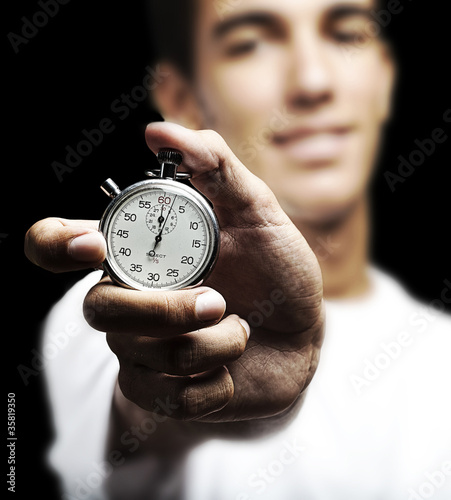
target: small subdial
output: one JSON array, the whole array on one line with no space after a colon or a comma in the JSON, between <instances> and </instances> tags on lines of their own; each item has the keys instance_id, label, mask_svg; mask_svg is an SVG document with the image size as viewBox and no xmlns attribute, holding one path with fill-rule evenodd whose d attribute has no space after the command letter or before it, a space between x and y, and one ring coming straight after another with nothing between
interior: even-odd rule
<instances>
[{"instance_id":1,"label":"small subdial","mask_svg":"<svg viewBox=\"0 0 451 500\"><path fill-rule=\"evenodd\" d=\"M155 234L165 235L168 234L174 230L177 224L177 216L174 210L171 209L169 205L165 204L154 205L147 213L146 218L146 223L151 232Z\"/></svg>"}]
</instances>

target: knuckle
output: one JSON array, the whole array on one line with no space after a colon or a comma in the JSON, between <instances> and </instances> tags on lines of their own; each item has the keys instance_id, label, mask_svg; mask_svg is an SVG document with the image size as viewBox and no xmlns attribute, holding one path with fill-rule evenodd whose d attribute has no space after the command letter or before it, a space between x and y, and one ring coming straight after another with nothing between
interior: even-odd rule
<instances>
[{"instance_id":1,"label":"knuckle","mask_svg":"<svg viewBox=\"0 0 451 500\"><path fill-rule=\"evenodd\" d=\"M219 133L212 129L206 129L198 131L200 136L209 144L213 143L214 144L225 144L225 140L223 138Z\"/></svg>"},{"instance_id":2,"label":"knuckle","mask_svg":"<svg viewBox=\"0 0 451 500\"><path fill-rule=\"evenodd\" d=\"M54 247L49 239L46 229L46 227L55 219L49 218L37 222L30 228L28 230L25 236L24 247L25 253L28 259L36 265L53 272L55 270L54 261L54 252L52 251Z\"/></svg>"},{"instance_id":3,"label":"knuckle","mask_svg":"<svg viewBox=\"0 0 451 500\"><path fill-rule=\"evenodd\" d=\"M97 284L89 291L84 300L83 307L83 313L86 320L91 327L97 330L103 331L105 326L105 320L104 322L105 315L109 315L109 302L110 290L109 292L110 287Z\"/></svg>"},{"instance_id":4,"label":"knuckle","mask_svg":"<svg viewBox=\"0 0 451 500\"><path fill-rule=\"evenodd\" d=\"M132 378L130 373L128 369L126 369L121 363L120 369L118 375L118 383L121 391L125 398L131 401L135 400L134 399L134 392L133 390L134 384L131 383Z\"/></svg>"},{"instance_id":5,"label":"knuckle","mask_svg":"<svg viewBox=\"0 0 451 500\"><path fill-rule=\"evenodd\" d=\"M199 416L199 414L201 403L201 395L197 389L190 385L188 385L181 390L178 396L177 400L177 404L179 408L178 412L179 416L183 420L190 420L194 419Z\"/></svg>"},{"instance_id":6,"label":"knuckle","mask_svg":"<svg viewBox=\"0 0 451 500\"><path fill-rule=\"evenodd\" d=\"M231 153L231 152L225 140L219 133L214 130L210 129L199 130L198 132L200 136L205 142L208 146L210 154L214 164L218 162L223 156L226 156Z\"/></svg>"},{"instance_id":7,"label":"knuckle","mask_svg":"<svg viewBox=\"0 0 451 500\"><path fill-rule=\"evenodd\" d=\"M155 301L154 308L155 316L159 318L159 322L166 325L179 325L192 318L193 314L192 309L182 297L175 292L162 294L158 301Z\"/></svg>"},{"instance_id":8,"label":"knuckle","mask_svg":"<svg viewBox=\"0 0 451 500\"><path fill-rule=\"evenodd\" d=\"M166 322L170 319L171 312L174 312L171 296L168 294L163 294L159 300L155 301L153 309L156 316L161 319L162 322Z\"/></svg>"},{"instance_id":9,"label":"knuckle","mask_svg":"<svg viewBox=\"0 0 451 500\"><path fill-rule=\"evenodd\" d=\"M233 396L234 392L233 382L229 376L222 376L217 373L215 379L209 381L209 383L197 385L198 384L190 384L182 388L178 394L177 403L179 407L179 418L186 420L193 420L201 417L209 413L219 410L227 404Z\"/></svg>"},{"instance_id":10,"label":"knuckle","mask_svg":"<svg viewBox=\"0 0 451 500\"><path fill-rule=\"evenodd\" d=\"M106 336L106 340L109 347L112 352L119 358L120 358L123 351L123 346L121 340L121 335L119 335L112 333L107 333Z\"/></svg>"},{"instance_id":11,"label":"knuckle","mask_svg":"<svg viewBox=\"0 0 451 500\"><path fill-rule=\"evenodd\" d=\"M237 318L234 333L230 337L228 345L229 354L232 359L236 359L240 357L244 352L246 347L246 343L244 339L243 328Z\"/></svg>"},{"instance_id":12,"label":"knuckle","mask_svg":"<svg viewBox=\"0 0 451 500\"><path fill-rule=\"evenodd\" d=\"M25 235L24 244L24 250L26 255L29 260L36 264L34 252L35 242L37 238L36 227L39 223L35 223L34 225L29 228Z\"/></svg>"},{"instance_id":13,"label":"knuckle","mask_svg":"<svg viewBox=\"0 0 451 500\"><path fill-rule=\"evenodd\" d=\"M169 360L168 364L172 373L176 375L186 375L194 373L194 368L196 361L198 358L198 346L196 341L188 335L183 335L174 339L174 344L168 352Z\"/></svg>"}]
</instances>

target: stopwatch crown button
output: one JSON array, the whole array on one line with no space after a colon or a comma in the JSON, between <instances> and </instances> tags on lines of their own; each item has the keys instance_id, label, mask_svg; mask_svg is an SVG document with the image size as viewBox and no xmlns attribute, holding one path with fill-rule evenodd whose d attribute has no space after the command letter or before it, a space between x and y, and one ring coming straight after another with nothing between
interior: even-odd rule
<instances>
[{"instance_id":1,"label":"stopwatch crown button","mask_svg":"<svg viewBox=\"0 0 451 500\"><path fill-rule=\"evenodd\" d=\"M160 163L160 164L165 163L170 163L174 165L179 166L182 162L183 158L182 154L178 151L169 149L163 149L158 152L157 158Z\"/></svg>"}]
</instances>

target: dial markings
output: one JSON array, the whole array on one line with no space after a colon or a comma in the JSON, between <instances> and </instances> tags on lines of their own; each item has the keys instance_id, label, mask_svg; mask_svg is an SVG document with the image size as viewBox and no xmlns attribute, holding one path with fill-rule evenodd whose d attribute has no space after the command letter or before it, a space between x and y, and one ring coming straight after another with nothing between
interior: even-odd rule
<instances>
[{"instance_id":1,"label":"dial markings","mask_svg":"<svg viewBox=\"0 0 451 500\"><path fill-rule=\"evenodd\" d=\"M203 271L203 265L211 259L212 231L207 218L197 203L182 194L171 191L153 188L134 196L129 197L112 216L107 240L115 261L111 263L115 270L116 274L132 286L139 283L142 288L153 288L157 289L191 284L191 278Z\"/></svg>"}]
</instances>

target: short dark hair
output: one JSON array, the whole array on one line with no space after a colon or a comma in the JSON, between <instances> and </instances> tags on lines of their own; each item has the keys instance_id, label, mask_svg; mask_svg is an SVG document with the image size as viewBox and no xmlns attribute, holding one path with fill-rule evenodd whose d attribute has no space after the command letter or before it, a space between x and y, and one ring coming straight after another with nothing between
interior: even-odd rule
<instances>
[{"instance_id":1,"label":"short dark hair","mask_svg":"<svg viewBox=\"0 0 451 500\"><path fill-rule=\"evenodd\" d=\"M156 61L160 61L164 60L173 63L185 76L189 77L193 76L194 71L194 36L198 4L197 0L147 0L147 14L150 25L150 33L153 56Z\"/></svg>"}]
</instances>

